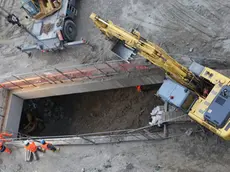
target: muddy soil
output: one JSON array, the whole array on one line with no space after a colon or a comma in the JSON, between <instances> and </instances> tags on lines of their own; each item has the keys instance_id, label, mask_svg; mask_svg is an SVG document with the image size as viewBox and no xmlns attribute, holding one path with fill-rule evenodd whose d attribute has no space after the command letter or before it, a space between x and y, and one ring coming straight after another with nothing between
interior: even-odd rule
<instances>
[{"instance_id":1,"label":"muddy soil","mask_svg":"<svg viewBox=\"0 0 230 172\"><path fill-rule=\"evenodd\" d=\"M154 95L155 91L149 91L140 93L134 88L126 88L122 89L77 94L63 96L30 100L25 101L23 111L20 129L21 132L26 133L23 129L28 122L26 114L30 111L33 116L36 116L38 124L36 130L27 134L38 136L43 135L41 136L60 135L73 134L97 132L108 131L121 129L136 128L147 125L149 120L149 115L152 109L156 106L162 104L161 100Z\"/></svg>"}]
</instances>

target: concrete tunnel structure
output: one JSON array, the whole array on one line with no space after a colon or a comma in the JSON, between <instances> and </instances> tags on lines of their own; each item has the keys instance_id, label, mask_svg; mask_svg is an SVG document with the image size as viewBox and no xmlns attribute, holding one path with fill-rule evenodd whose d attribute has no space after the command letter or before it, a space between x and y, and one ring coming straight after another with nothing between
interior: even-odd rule
<instances>
[{"instance_id":1,"label":"concrete tunnel structure","mask_svg":"<svg viewBox=\"0 0 230 172\"><path fill-rule=\"evenodd\" d=\"M66 68L52 69L33 73L17 75L18 76L13 75L4 82L0 83L1 88L0 93L1 98L0 101L0 113L1 130L12 132L17 136L19 129L20 122L24 100L31 99L48 97L57 96L80 93L122 88L133 87L139 85L161 84L165 76L163 71L150 63L146 63L145 59L137 59L128 63L121 61L115 61L96 64L92 64L72 66ZM230 77L230 70L221 70L220 72Z\"/></svg>"},{"instance_id":2,"label":"concrete tunnel structure","mask_svg":"<svg viewBox=\"0 0 230 172\"><path fill-rule=\"evenodd\" d=\"M41 98L55 96L66 95L71 94L98 91L121 88L130 87L141 85L158 84L163 82L164 76L164 72L154 66L154 65L145 63L144 60L136 60L130 64L123 62L117 62L112 65L107 62L107 66L113 70L110 71L101 64L96 67L95 65L88 65L79 70L79 68L74 67L75 72L80 73L82 76L84 71L86 74L90 73L90 75L86 77L86 75L79 78L74 78L72 70L68 69L55 69L53 73L42 70L43 74L39 74L41 81L46 75L46 79L44 83L40 81L33 82L31 78L35 79L35 77L16 76L17 80L0 84L3 88L1 91L1 99L0 104L2 108L1 117L1 130L6 131L13 132L15 138L19 130L20 121L22 112L23 104L24 100L29 99ZM36 72L36 76L37 76L39 72ZM35 75L32 73L29 75ZM55 77L51 76L55 74ZM48 75L51 77L47 77ZM6 88L8 85L8 89Z\"/></svg>"}]
</instances>

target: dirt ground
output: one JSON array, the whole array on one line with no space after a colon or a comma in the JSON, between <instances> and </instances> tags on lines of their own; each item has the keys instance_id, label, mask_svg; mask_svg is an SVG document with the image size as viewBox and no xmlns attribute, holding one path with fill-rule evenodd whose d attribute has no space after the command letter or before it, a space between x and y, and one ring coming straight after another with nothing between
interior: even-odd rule
<instances>
[{"instance_id":1,"label":"dirt ground","mask_svg":"<svg viewBox=\"0 0 230 172\"><path fill-rule=\"evenodd\" d=\"M78 27L78 38L83 37L96 47L93 51L89 46L81 46L58 53L47 53L33 52L33 58L28 58L26 54L21 53L14 47L22 44L31 42L29 36L23 31L7 23L4 18L0 17L0 69L1 77L26 72L39 70L53 67L117 59L110 49L110 44L93 25L89 18L90 12L95 12L105 19L109 19L128 30L136 28L141 32L142 36L158 44L174 57L186 65L193 60L210 67L219 68L229 68L230 42L229 36L230 30L230 1L222 0L138 0L79 0L79 14L77 19ZM66 172L81 171L84 167L86 172L151 172L156 171L175 172L229 172L230 148L229 142L217 142L217 136L193 135L156 142L146 142L124 144L89 146L63 147L60 154L52 154L40 155L41 160L37 162L24 163L24 149L13 148L12 156L1 154L0 161L0 171L11 172L18 172L29 171L33 172L54 171ZM94 98L90 93L89 99L96 105L92 107L87 106L82 110L79 105L79 97L72 97L77 100L67 109L72 112L79 112L79 116L62 119L69 123L81 121L80 126L68 127L68 132L79 132L79 128L86 132L97 131L101 129L98 125L104 122L105 129L109 130L121 127L136 127L147 124L144 117L149 117L149 111L155 106L153 94L138 96L131 91L131 102L125 99L126 94L115 93L110 96L106 94L102 97ZM0 5L9 11L19 16L24 24L30 27L32 22L26 19L20 9L20 0L0 0ZM51 113L48 121L51 125L59 117ZM68 126L61 122L53 124L62 130ZM84 123L93 122L93 129ZM118 97L126 100L125 104L119 101ZM141 116L142 107L148 107ZM109 111L113 109L117 112L115 116ZM86 97L82 96L80 100L89 101ZM106 112L110 118L104 121ZM141 96L146 98L143 106ZM103 105L98 104L98 100L103 100ZM88 116L83 122L83 113ZM113 108L107 105L110 100ZM52 133L46 127L46 133ZM125 114L133 115L130 119ZM120 124L113 126L114 121ZM97 113L96 109L104 110Z\"/></svg>"},{"instance_id":2,"label":"dirt ground","mask_svg":"<svg viewBox=\"0 0 230 172\"><path fill-rule=\"evenodd\" d=\"M140 1L136 0L79 0L79 14L77 19L78 29L78 38L83 37L97 47L93 52L89 46L81 46L58 53L47 53L34 52L32 59L28 58L26 54L20 53L15 46L31 42L29 36L23 31L7 23L4 18L0 17L0 40L9 40L11 41L2 42L0 46L0 61L1 59L0 69L1 75L4 76L31 71L35 71L56 66L66 66L76 64L108 60L117 59L110 50L110 43L104 39L104 37L93 25L89 18L90 12L94 12L106 19L110 19L115 23L129 30L136 27L144 37L160 45L169 53L174 57L178 59L186 65L191 59L211 67L222 68L228 68L229 64L229 55L230 51L229 44L230 41L229 36L230 29L229 25L230 21L230 2L222 0L211 0L207 1L203 0L144 0ZM14 13L19 16L23 23L28 26L31 26L31 21L25 18L25 14L20 9L20 1L12 0L1 0L0 5L9 11Z\"/></svg>"},{"instance_id":3,"label":"dirt ground","mask_svg":"<svg viewBox=\"0 0 230 172\"><path fill-rule=\"evenodd\" d=\"M197 134L189 137L185 136L167 140L146 142L139 142L108 145L72 146L61 147L60 153L56 153L48 152L44 154L40 154L40 160L36 162L26 163L24 160L24 149L13 148L13 152L10 156L6 154L1 154L0 161L0 170L3 172L24 172L28 171L35 172L53 171L58 172L132 172L229 172L230 166L229 162L230 160L230 146L229 142L217 142L216 137L214 136L210 136L206 139L202 136Z\"/></svg>"},{"instance_id":4,"label":"dirt ground","mask_svg":"<svg viewBox=\"0 0 230 172\"><path fill-rule=\"evenodd\" d=\"M25 100L22 117L20 128L21 128L21 132L35 136L49 136L62 135L86 133L109 131L124 129L132 129L148 125L150 113L154 107L162 104L162 101L154 95L155 91L142 92L142 93L137 92L136 88L125 88L123 89L111 90L77 94L31 100ZM36 115L37 118L42 119L42 124L39 124L36 130L32 133L28 133L22 129L27 123L26 112L31 112L32 115ZM42 125L44 121L45 128L43 125ZM160 86L156 86L156 88Z\"/></svg>"}]
</instances>

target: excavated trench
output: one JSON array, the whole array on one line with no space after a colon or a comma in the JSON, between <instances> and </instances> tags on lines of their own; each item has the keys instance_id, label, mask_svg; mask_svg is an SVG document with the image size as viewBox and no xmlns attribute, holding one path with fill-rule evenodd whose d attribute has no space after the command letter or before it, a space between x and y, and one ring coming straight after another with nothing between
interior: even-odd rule
<instances>
[{"instance_id":1,"label":"excavated trench","mask_svg":"<svg viewBox=\"0 0 230 172\"><path fill-rule=\"evenodd\" d=\"M151 111L155 106L163 104L163 103L155 94L161 84L159 84L148 87L142 92L138 92L135 87L110 90L75 94L61 96L24 100L19 130L19 132L25 134L33 136L46 136L65 135L89 133L107 131L122 129L138 128L147 125L149 120L149 115Z\"/></svg>"}]
</instances>

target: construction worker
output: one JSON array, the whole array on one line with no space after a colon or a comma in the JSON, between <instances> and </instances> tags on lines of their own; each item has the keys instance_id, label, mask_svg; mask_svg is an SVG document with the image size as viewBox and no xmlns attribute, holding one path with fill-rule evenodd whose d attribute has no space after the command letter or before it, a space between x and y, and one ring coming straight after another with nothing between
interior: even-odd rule
<instances>
[{"instance_id":1,"label":"construction worker","mask_svg":"<svg viewBox=\"0 0 230 172\"><path fill-rule=\"evenodd\" d=\"M11 154L12 151L4 145L4 141L1 140L0 143L0 152L5 152L9 154Z\"/></svg>"},{"instance_id":2,"label":"construction worker","mask_svg":"<svg viewBox=\"0 0 230 172\"><path fill-rule=\"evenodd\" d=\"M33 142L29 142L29 140L28 140L24 141L24 143L25 147L24 145L25 148L27 152L28 151L32 153L34 160L38 160L39 158L37 152L38 151L39 151L43 152L41 148L37 146L36 146L35 142L31 141Z\"/></svg>"},{"instance_id":3,"label":"construction worker","mask_svg":"<svg viewBox=\"0 0 230 172\"><path fill-rule=\"evenodd\" d=\"M136 86L137 91L140 92L142 91L141 86L142 85L137 85L139 86Z\"/></svg>"},{"instance_id":4,"label":"construction worker","mask_svg":"<svg viewBox=\"0 0 230 172\"><path fill-rule=\"evenodd\" d=\"M46 150L50 150L54 152L60 151L60 148L58 148L54 147L51 143L47 143L45 140L41 140L41 145L42 143L41 147L46 151Z\"/></svg>"},{"instance_id":5,"label":"construction worker","mask_svg":"<svg viewBox=\"0 0 230 172\"><path fill-rule=\"evenodd\" d=\"M12 137L14 135L12 134L8 134L10 133L2 132L4 133L0 133L0 141L8 142L12 141L8 139L8 140L4 138L7 137Z\"/></svg>"},{"instance_id":6,"label":"construction worker","mask_svg":"<svg viewBox=\"0 0 230 172\"><path fill-rule=\"evenodd\" d=\"M158 84L153 84L155 85L140 85L136 86L137 91L140 92L146 92L151 91L155 94L160 87L162 85Z\"/></svg>"}]
</instances>

